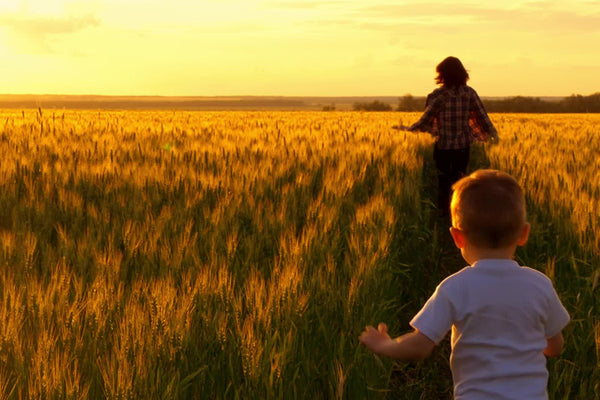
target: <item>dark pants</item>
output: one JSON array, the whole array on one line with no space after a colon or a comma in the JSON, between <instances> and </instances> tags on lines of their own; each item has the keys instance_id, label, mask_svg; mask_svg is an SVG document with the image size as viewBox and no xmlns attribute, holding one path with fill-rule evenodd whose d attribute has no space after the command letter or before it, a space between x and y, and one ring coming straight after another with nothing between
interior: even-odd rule
<instances>
[{"instance_id":1,"label":"dark pants","mask_svg":"<svg viewBox=\"0 0 600 400\"><path fill-rule=\"evenodd\" d=\"M470 148L458 149L439 149L435 146L433 155L438 173L438 209L443 213L449 213L451 194L451 189L452 185L466 174L467 167L469 160Z\"/></svg>"}]
</instances>

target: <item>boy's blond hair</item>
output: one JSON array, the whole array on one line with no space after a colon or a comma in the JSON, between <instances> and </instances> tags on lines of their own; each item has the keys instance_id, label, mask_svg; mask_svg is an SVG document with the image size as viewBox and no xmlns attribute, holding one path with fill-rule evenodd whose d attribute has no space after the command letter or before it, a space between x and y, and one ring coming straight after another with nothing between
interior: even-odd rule
<instances>
[{"instance_id":1,"label":"boy's blond hair","mask_svg":"<svg viewBox=\"0 0 600 400\"><path fill-rule=\"evenodd\" d=\"M463 232L467 239L473 244L482 248L499 248L514 244L518 239L526 222L525 200L522 188L512 176L503 172L489 169L491 170L479 170L463 178L454 184L451 205L451 213L453 226Z\"/></svg>"}]
</instances>

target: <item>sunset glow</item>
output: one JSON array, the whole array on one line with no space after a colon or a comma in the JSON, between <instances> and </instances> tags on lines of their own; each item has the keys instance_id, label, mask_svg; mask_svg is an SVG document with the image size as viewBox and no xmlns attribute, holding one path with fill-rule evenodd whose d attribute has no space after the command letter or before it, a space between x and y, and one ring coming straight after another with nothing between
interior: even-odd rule
<instances>
[{"instance_id":1,"label":"sunset glow","mask_svg":"<svg viewBox=\"0 0 600 400\"><path fill-rule=\"evenodd\" d=\"M2 77L0 93L15 94L198 95L242 95L327 96L427 94L434 86L435 65L448 55L459 56L471 74L471 83L482 96L567 96L574 93L585 95L600 91L597 73L600 65L600 2L589 0L529 1L463 1L450 4L445 2L337 0L309 1L289 0L56 0L3 0L0 4L0 73Z\"/></svg>"}]
</instances>

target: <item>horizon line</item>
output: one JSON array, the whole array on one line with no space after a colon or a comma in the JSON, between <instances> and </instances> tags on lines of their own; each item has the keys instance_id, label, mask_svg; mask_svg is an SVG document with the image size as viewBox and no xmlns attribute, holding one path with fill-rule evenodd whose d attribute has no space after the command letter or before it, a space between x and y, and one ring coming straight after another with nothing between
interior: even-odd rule
<instances>
[{"instance_id":1,"label":"horizon line","mask_svg":"<svg viewBox=\"0 0 600 400\"><path fill-rule=\"evenodd\" d=\"M380 95L376 94L336 95L305 95L283 94L214 94L174 95L170 94L166 95L162 94L96 94L42 93L0 93L0 97L92 97L101 98L101 97L112 98L209 98L304 98L402 98L409 95L415 97L426 97L428 94L419 94L405 93L400 95L384 94ZM566 98L572 96L588 96L596 94L600 92L594 92L587 95L578 93L574 93L567 95L526 95L522 94L504 95L479 95L483 98L511 98L518 97L541 98Z\"/></svg>"}]
</instances>

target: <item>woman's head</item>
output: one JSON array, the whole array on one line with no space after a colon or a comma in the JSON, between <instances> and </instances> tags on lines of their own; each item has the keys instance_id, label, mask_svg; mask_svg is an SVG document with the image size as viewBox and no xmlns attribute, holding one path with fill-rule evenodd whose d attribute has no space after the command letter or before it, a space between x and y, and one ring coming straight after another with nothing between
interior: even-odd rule
<instances>
[{"instance_id":1,"label":"woman's head","mask_svg":"<svg viewBox=\"0 0 600 400\"><path fill-rule=\"evenodd\" d=\"M448 87L455 87L465 85L470 76L459 59L455 57L448 57L436 66L436 71L439 75L436 78L436 83Z\"/></svg>"}]
</instances>

